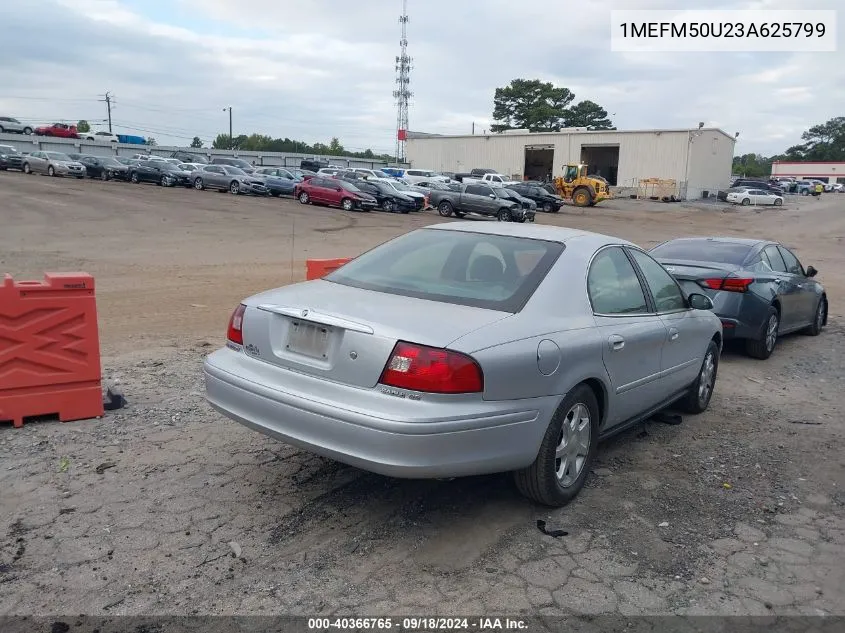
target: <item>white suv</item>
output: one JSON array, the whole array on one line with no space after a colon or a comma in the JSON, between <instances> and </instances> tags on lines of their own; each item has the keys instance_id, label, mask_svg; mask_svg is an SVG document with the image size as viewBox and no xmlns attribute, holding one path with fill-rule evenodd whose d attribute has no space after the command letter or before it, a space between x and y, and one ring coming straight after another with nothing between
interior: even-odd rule
<instances>
[{"instance_id":1,"label":"white suv","mask_svg":"<svg viewBox=\"0 0 845 633\"><path fill-rule=\"evenodd\" d=\"M33 134L33 128L28 124L24 124L12 117L8 117L0 116L0 133L12 133Z\"/></svg>"},{"instance_id":2,"label":"white suv","mask_svg":"<svg viewBox=\"0 0 845 633\"><path fill-rule=\"evenodd\" d=\"M406 168L403 179L412 184L425 181L434 182L449 182L449 179L430 170L414 169L407 169Z\"/></svg>"},{"instance_id":3,"label":"white suv","mask_svg":"<svg viewBox=\"0 0 845 633\"><path fill-rule=\"evenodd\" d=\"M80 139L108 143L112 142L116 143L120 142L117 136L107 131L88 131L90 132L80 133L78 135Z\"/></svg>"}]
</instances>

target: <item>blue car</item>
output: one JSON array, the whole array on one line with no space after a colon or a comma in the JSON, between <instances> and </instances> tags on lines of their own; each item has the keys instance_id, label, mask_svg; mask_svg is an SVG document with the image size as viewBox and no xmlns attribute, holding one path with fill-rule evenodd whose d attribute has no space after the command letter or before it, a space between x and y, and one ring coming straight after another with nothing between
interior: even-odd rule
<instances>
[{"instance_id":1,"label":"blue car","mask_svg":"<svg viewBox=\"0 0 845 633\"><path fill-rule=\"evenodd\" d=\"M387 167L383 167L379 169L390 177L400 179L404 177L405 173L405 169Z\"/></svg>"},{"instance_id":2,"label":"blue car","mask_svg":"<svg viewBox=\"0 0 845 633\"><path fill-rule=\"evenodd\" d=\"M265 181L271 196L289 195L293 195L295 186L303 178L299 178L286 169L274 167L260 167L255 170L254 174L262 177Z\"/></svg>"}]
</instances>

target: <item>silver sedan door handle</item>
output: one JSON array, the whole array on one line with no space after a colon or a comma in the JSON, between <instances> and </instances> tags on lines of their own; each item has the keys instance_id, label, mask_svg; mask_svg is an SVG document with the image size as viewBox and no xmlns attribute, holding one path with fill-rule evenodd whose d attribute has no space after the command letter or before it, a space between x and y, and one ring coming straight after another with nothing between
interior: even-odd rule
<instances>
[{"instance_id":1,"label":"silver sedan door handle","mask_svg":"<svg viewBox=\"0 0 845 633\"><path fill-rule=\"evenodd\" d=\"M608 338L608 342L612 351L619 351L624 348L625 344L624 338L618 335L612 335Z\"/></svg>"},{"instance_id":2,"label":"silver sedan door handle","mask_svg":"<svg viewBox=\"0 0 845 633\"><path fill-rule=\"evenodd\" d=\"M678 339L679 337L679 333L678 329L674 328L670 328L669 333L669 339L670 341L674 341Z\"/></svg>"}]
</instances>

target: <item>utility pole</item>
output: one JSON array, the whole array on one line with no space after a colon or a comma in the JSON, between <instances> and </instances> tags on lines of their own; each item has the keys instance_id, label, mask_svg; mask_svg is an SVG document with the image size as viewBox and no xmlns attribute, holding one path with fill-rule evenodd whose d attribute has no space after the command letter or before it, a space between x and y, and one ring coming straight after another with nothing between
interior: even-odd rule
<instances>
[{"instance_id":1,"label":"utility pole","mask_svg":"<svg viewBox=\"0 0 845 633\"><path fill-rule=\"evenodd\" d=\"M103 101L107 104L108 117L109 133L112 134L112 120L111 115L112 95L108 92L106 92Z\"/></svg>"},{"instance_id":2,"label":"utility pole","mask_svg":"<svg viewBox=\"0 0 845 633\"><path fill-rule=\"evenodd\" d=\"M475 135L475 123L473 120L472 125L472 135Z\"/></svg>"},{"instance_id":3,"label":"utility pole","mask_svg":"<svg viewBox=\"0 0 845 633\"><path fill-rule=\"evenodd\" d=\"M230 149L234 149L233 129L232 126L232 107L228 106L223 108L223 112L228 110L229 116L229 131L230 145Z\"/></svg>"}]
</instances>

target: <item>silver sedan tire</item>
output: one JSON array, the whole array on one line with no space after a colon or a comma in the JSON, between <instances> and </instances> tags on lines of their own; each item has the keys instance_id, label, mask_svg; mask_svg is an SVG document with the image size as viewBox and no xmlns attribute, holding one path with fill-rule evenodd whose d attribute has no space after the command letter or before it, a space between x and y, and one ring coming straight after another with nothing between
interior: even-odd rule
<instances>
[{"instance_id":1,"label":"silver sedan tire","mask_svg":"<svg viewBox=\"0 0 845 633\"><path fill-rule=\"evenodd\" d=\"M566 505L575 498L585 483L596 451L599 427L599 410L597 401L592 389L585 384L581 384L570 391L557 410L545 434L536 459L530 466L515 473L515 483L521 493L534 501L548 506L559 507Z\"/></svg>"},{"instance_id":2,"label":"silver sedan tire","mask_svg":"<svg viewBox=\"0 0 845 633\"><path fill-rule=\"evenodd\" d=\"M688 413L697 414L704 412L708 407L714 391L717 376L719 359L719 348L715 341L711 340L706 351L696 380L690 388L687 394L679 403L679 408Z\"/></svg>"}]
</instances>

